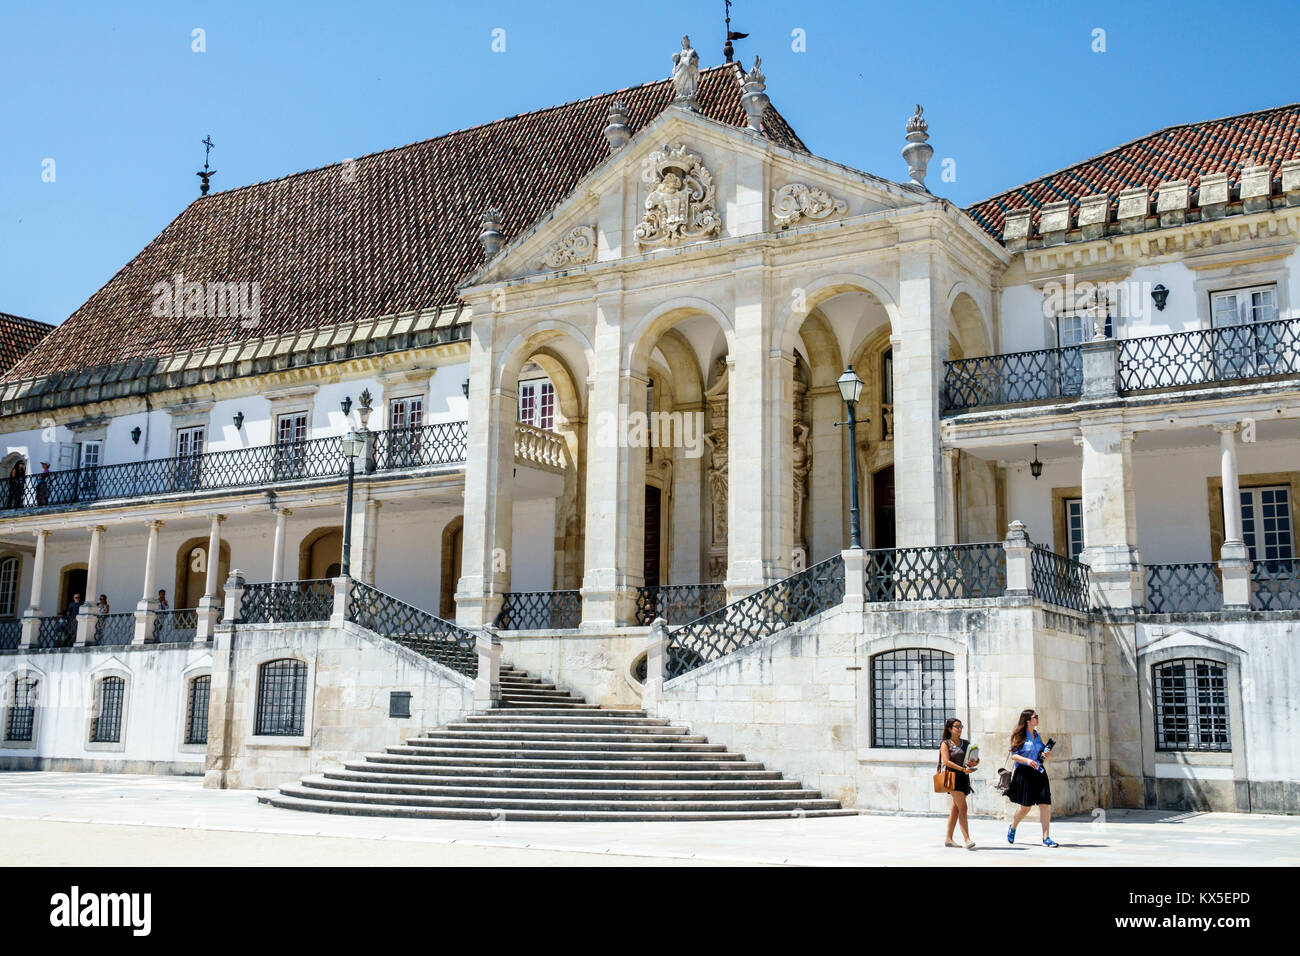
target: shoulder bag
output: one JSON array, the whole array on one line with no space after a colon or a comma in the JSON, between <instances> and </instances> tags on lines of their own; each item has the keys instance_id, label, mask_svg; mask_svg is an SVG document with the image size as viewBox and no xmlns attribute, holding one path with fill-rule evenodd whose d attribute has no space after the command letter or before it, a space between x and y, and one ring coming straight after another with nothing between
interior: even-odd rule
<instances>
[{"instance_id":1,"label":"shoulder bag","mask_svg":"<svg viewBox=\"0 0 1300 956\"><path fill-rule=\"evenodd\" d=\"M938 764L938 772L934 773L934 793L951 793L955 787L955 771L944 769L942 754L941 748Z\"/></svg>"}]
</instances>

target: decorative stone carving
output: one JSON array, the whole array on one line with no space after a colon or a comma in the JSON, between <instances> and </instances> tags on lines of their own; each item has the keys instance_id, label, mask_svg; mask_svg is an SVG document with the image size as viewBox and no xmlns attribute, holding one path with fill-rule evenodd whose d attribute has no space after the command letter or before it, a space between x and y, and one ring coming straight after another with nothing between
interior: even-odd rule
<instances>
[{"instance_id":1,"label":"decorative stone carving","mask_svg":"<svg viewBox=\"0 0 1300 956\"><path fill-rule=\"evenodd\" d=\"M558 269L570 265L582 264L592 261L595 257L595 232L593 226L583 225L573 229L559 241L551 245L536 261L536 268Z\"/></svg>"},{"instance_id":2,"label":"decorative stone carving","mask_svg":"<svg viewBox=\"0 0 1300 956\"><path fill-rule=\"evenodd\" d=\"M805 218L816 221L843 214L847 209L847 201L832 197L827 191L801 183L792 183L773 191L772 212L775 225L783 230Z\"/></svg>"},{"instance_id":3,"label":"decorative stone carving","mask_svg":"<svg viewBox=\"0 0 1300 956\"><path fill-rule=\"evenodd\" d=\"M481 218L481 231L478 237L484 253L485 259L490 259L495 256L500 249L504 241L504 236L501 231L502 219L500 211L494 207L489 207L483 211Z\"/></svg>"},{"instance_id":4,"label":"decorative stone carving","mask_svg":"<svg viewBox=\"0 0 1300 956\"><path fill-rule=\"evenodd\" d=\"M934 152L933 147L928 145L928 124L922 117L923 107L917 103L915 112L906 125L906 144L901 153L907 164L912 185L925 189L925 179L928 163Z\"/></svg>"},{"instance_id":5,"label":"decorative stone carving","mask_svg":"<svg viewBox=\"0 0 1300 956\"><path fill-rule=\"evenodd\" d=\"M803 534L803 516L807 491L807 481L810 471L811 451L809 441L810 427L801 421L796 421L794 425L793 456L794 489L793 506L793 545L795 549L803 550L806 554L807 549Z\"/></svg>"},{"instance_id":6,"label":"decorative stone carving","mask_svg":"<svg viewBox=\"0 0 1300 956\"><path fill-rule=\"evenodd\" d=\"M630 140L631 130L627 122L627 108L622 100L616 100L610 107L608 118L608 125L604 128L603 133L609 144L611 153L616 152Z\"/></svg>"},{"instance_id":7,"label":"decorative stone carving","mask_svg":"<svg viewBox=\"0 0 1300 956\"><path fill-rule=\"evenodd\" d=\"M695 98L698 87L699 67L699 55L690 45L689 35L682 35L682 50L673 54L672 84L676 93L674 104L696 111Z\"/></svg>"},{"instance_id":8,"label":"decorative stone carving","mask_svg":"<svg viewBox=\"0 0 1300 956\"><path fill-rule=\"evenodd\" d=\"M645 201L646 214L633 232L638 244L643 247L671 246L712 237L720 232L722 224L716 201L716 191L712 177L699 156L688 151L683 144L671 149L666 145L650 154L642 178L652 188Z\"/></svg>"},{"instance_id":9,"label":"decorative stone carving","mask_svg":"<svg viewBox=\"0 0 1300 956\"><path fill-rule=\"evenodd\" d=\"M770 103L770 98L765 92L765 76L760 67L761 58L756 55L753 69L746 74L741 101L747 116L748 128L755 133L761 133L761 121Z\"/></svg>"},{"instance_id":10,"label":"decorative stone carving","mask_svg":"<svg viewBox=\"0 0 1300 956\"><path fill-rule=\"evenodd\" d=\"M709 410L710 428L703 436L711 454L706 475L711 502L712 522L712 549L721 549L725 556L728 531L727 518L728 486L728 417L729 373L724 359L719 359L714 385L706 391L705 397Z\"/></svg>"}]
</instances>

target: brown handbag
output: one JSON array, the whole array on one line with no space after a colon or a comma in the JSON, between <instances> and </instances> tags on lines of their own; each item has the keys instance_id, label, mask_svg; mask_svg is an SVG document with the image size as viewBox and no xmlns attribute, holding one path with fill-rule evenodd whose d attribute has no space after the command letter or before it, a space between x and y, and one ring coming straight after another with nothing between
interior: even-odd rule
<instances>
[{"instance_id":1,"label":"brown handbag","mask_svg":"<svg viewBox=\"0 0 1300 956\"><path fill-rule=\"evenodd\" d=\"M943 769L942 755L940 755L938 766L938 772L934 773L934 793L951 793L955 788L956 779L955 776L955 771Z\"/></svg>"}]
</instances>

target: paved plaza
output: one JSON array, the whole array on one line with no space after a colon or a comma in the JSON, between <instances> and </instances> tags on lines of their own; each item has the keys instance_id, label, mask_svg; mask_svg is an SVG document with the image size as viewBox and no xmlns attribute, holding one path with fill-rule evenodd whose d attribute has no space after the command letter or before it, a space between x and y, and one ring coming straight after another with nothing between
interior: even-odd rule
<instances>
[{"instance_id":1,"label":"paved plaza","mask_svg":"<svg viewBox=\"0 0 1300 956\"><path fill-rule=\"evenodd\" d=\"M1060 849L1039 847L1037 824L1027 819L1014 848L1004 842L1005 823L991 818L972 819L972 835L980 846L972 852L942 847L944 821L937 817L874 815L808 820L665 823L522 823L393 819L304 813L259 805L256 792L204 790L198 777L0 772L0 861L5 865L351 865L751 865L1166 866L1300 865L1300 817L1125 810L1056 820L1052 829Z\"/></svg>"}]
</instances>

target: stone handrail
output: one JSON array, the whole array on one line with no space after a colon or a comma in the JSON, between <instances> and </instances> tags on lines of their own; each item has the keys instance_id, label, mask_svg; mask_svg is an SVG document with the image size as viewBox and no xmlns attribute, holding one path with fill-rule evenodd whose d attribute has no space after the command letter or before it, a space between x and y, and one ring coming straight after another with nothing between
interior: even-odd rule
<instances>
[{"instance_id":1,"label":"stone handrail","mask_svg":"<svg viewBox=\"0 0 1300 956\"><path fill-rule=\"evenodd\" d=\"M554 432L523 423L516 423L515 452L516 458L527 463L563 472L566 467L565 444L562 436Z\"/></svg>"}]
</instances>

